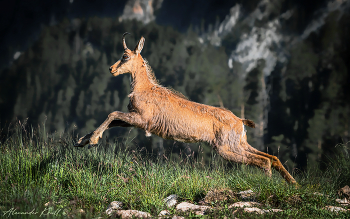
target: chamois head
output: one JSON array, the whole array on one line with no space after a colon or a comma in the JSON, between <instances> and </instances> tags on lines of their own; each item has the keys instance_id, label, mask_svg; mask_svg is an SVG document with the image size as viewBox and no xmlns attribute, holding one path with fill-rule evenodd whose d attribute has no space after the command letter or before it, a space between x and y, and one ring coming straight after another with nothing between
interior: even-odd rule
<instances>
[{"instance_id":1,"label":"chamois head","mask_svg":"<svg viewBox=\"0 0 350 219\"><path fill-rule=\"evenodd\" d=\"M142 50L144 45L145 39L144 37L141 37L134 50L131 50L127 48L125 41L125 36L130 33L125 32L123 35L122 41L124 49L124 52L121 58L113 65L109 68L110 72L113 76L117 76L121 74L128 73L132 73L133 69L135 65L135 62L139 62L141 58L140 54Z\"/></svg>"}]
</instances>

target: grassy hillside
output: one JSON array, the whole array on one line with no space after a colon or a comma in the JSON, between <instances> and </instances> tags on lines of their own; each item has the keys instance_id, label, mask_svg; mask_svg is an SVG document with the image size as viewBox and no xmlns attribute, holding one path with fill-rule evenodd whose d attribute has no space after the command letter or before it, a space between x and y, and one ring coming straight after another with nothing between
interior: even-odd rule
<instances>
[{"instance_id":1,"label":"grassy hillside","mask_svg":"<svg viewBox=\"0 0 350 219\"><path fill-rule=\"evenodd\" d=\"M141 150L128 150L128 144L132 139L126 138L119 142L113 143L103 142L99 147L90 149L73 147L75 136L74 132L61 134L57 133L47 134L44 127L33 129L20 124L6 134L6 138L1 139L0 151L0 195L0 207L3 215L12 218L37 218L41 215L50 218L81 218L106 217L105 211L109 203L113 201L120 201L124 203L124 209L134 209L148 212L155 217L160 211L165 209L163 199L172 194L177 194L180 201L185 201L197 204L204 198L209 191L216 189L236 192L251 189L257 194L255 200L263 204L263 209L280 208L282 212L259 215L238 210L233 217L233 209L226 208L230 204L240 201L239 197L234 196L223 201L213 200L209 204L215 209L208 212L209 217L220 218L226 217L251 218L348 218L350 213L335 213L322 209L328 205L336 206L337 190L342 186L349 182L350 171L350 165L346 156L340 156L335 160L330 161L329 167L324 173L314 169L304 173L293 173L300 186L296 187L288 185L275 171L271 179L267 177L259 169L243 165L228 164L220 158L213 152L212 161L209 166L201 162L201 151L198 157L189 156L175 162L171 155L165 156L161 159ZM187 218L199 217L191 213L178 213L173 209L169 209L172 214L181 215ZM27 215L17 215L10 209L16 209L16 212L27 212ZM315 191L324 195L314 195Z\"/></svg>"}]
</instances>

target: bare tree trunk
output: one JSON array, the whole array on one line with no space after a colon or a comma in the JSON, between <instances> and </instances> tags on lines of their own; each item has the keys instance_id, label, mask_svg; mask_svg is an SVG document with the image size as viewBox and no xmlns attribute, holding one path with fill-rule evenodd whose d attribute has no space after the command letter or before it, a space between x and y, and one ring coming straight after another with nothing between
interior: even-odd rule
<instances>
[{"instance_id":1,"label":"bare tree trunk","mask_svg":"<svg viewBox=\"0 0 350 219\"><path fill-rule=\"evenodd\" d=\"M269 104L269 100L268 91L269 89L266 84L265 80L265 76L262 72L261 75L260 81L261 85L261 88L259 92L258 99L258 106L259 110L258 121L256 121L257 127L254 133L257 139L256 144L257 142L256 148L259 150L263 150L265 149L264 144L264 138L265 134L264 132L267 128L268 120Z\"/></svg>"},{"instance_id":2,"label":"bare tree trunk","mask_svg":"<svg viewBox=\"0 0 350 219\"><path fill-rule=\"evenodd\" d=\"M245 118L244 114L245 112L245 105L243 102L241 105L241 118Z\"/></svg>"}]
</instances>

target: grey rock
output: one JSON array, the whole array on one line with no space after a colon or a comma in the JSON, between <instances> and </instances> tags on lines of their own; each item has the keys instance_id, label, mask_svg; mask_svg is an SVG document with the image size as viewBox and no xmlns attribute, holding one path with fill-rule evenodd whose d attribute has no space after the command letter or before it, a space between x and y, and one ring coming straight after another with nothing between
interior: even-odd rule
<instances>
[{"instance_id":1,"label":"grey rock","mask_svg":"<svg viewBox=\"0 0 350 219\"><path fill-rule=\"evenodd\" d=\"M284 210L278 209L268 209L270 210L265 210L263 211L270 212L281 212Z\"/></svg>"},{"instance_id":2,"label":"grey rock","mask_svg":"<svg viewBox=\"0 0 350 219\"><path fill-rule=\"evenodd\" d=\"M319 196L325 196L323 194L318 192L314 192L313 194Z\"/></svg>"},{"instance_id":3,"label":"grey rock","mask_svg":"<svg viewBox=\"0 0 350 219\"><path fill-rule=\"evenodd\" d=\"M251 190L242 191L236 194L240 195L241 199L249 201L247 200L255 200L256 196L256 194L250 189Z\"/></svg>"},{"instance_id":4,"label":"grey rock","mask_svg":"<svg viewBox=\"0 0 350 219\"><path fill-rule=\"evenodd\" d=\"M275 212L281 212L284 210L278 209L270 209L268 210L260 209L256 207L253 207L249 208L244 208L245 213L246 212L255 213L261 214Z\"/></svg>"},{"instance_id":5,"label":"grey rock","mask_svg":"<svg viewBox=\"0 0 350 219\"><path fill-rule=\"evenodd\" d=\"M151 218L151 215L149 213L135 210L119 210L115 211L117 217L119 217L123 219L136 218Z\"/></svg>"},{"instance_id":6,"label":"grey rock","mask_svg":"<svg viewBox=\"0 0 350 219\"><path fill-rule=\"evenodd\" d=\"M112 215L112 213L118 210L122 209L123 203L119 201L115 201L111 202L107 208L106 212L104 212L108 215Z\"/></svg>"},{"instance_id":7,"label":"grey rock","mask_svg":"<svg viewBox=\"0 0 350 219\"><path fill-rule=\"evenodd\" d=\"M257 202L237 202L233 204L228 207L229 209L232 208L237 207L241 208L246 207L261 206L261 204Z\"/></svg>"},{"instance_id":8,"label":"grey rock","mask_svg":"<svg viewBox=\"0 0 350 219\"><path fill-rule=\"evenodd\" d=\"M345 197L344 199L336 199L335 201L340 204L345 205L346 205L350 204L349 199L348 201Z\"/></svg>"},{"instance_id":9,"label":"grey rock","mask_svg":"<svg viewBox=\"0 0 350 219\"><path fill-rule=\"evenodd\" d=\"M210 206L206 206L196 205L186 202L181 202L183 203L178 204L176 207L177 210L185 212L186 211L190 211L188 210L195 211L205 211L209 209L211 209L211 207Z\"/></svg>"},{"instance_id":10,"label":"grey rock","mask_svg":"<svg viewBox=\"0 0 350 219\"><path fill-rule=\"evenodd\" d=\"M161 211L158 215L159 217L163 216L170 215L170 212L168 210L165 210Z\"/></svg>"},{"instance_id":11,"label":"grey rock","mask_svg":"<svg viewBox=\"0 0 350 219\"><path fill-rule=\"evenodd\" d=\"M174 207L172 206L176 205L178 196L175 194L173 194L169 196L162 200L166 203L167 208L168 207Z\"/></svg>"},{"instance_id":12,"label":"grey rock","mask_svg":"<svg viewBox=\"0 0 350 219\"><path fill-rule=\"evenodd\" d=\"M341 207L331 206L326 206L322 209L328 210L334 212L343 212L347 211L347 210Z\"/></svg>"},{"instance_id":13,"label":"grey rock","mask_svg":"<svg viewBox=\"0 0 350 219\"><path fill-rule=\"evenodd\" d=\"M244 211L249 213L253 213L264 214L265 212L265 211L256 207L251 207L249 208L244 208Z\"/></svg>"}]
</instances>

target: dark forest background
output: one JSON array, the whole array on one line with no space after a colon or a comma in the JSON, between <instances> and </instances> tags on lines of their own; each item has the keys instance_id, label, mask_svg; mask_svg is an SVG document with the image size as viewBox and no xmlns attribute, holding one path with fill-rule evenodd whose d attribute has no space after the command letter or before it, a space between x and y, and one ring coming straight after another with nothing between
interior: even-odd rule
<instances>
[{"instance_id":1,"label":"dark forest background","mask_svg":"<svg viewBox=\"0 0 350 219\"><path fill-rule=\"evenodd\" d=\"M350 2L345 0L331 1L309 1L275 0L225 1L203 0L199 1L144 0L104 1L19 1L2 2L1 12L0 65L0 126L4 131L17 120L25 121L34 127L45 125L50 132L69 132L82 136L98 127L112 110L127 111L128 95L130 88L129 75L111 77L108 68L122 56L121 36L125 32L132 33L127 38L127 44L131 49L143 35L146 40L142 55L148 61L160 83L181 92L191 100L209 105L225 107L238 116L254 120L258 128L248 130L248 142L258 149L278 156L285 165L302 169L324 163L334 155L336 145L350 141L350 47ZM116 128L105 133L109 141L126 142L134 147L144 148L159 155L171 150L176 153L183 152L187 154L196 153L200 145L208 158L212 155L211 149L207 144L187 144L163 140L155 136L146 139L142 130L121 128Z\"/></svg>"}]
</instances>

